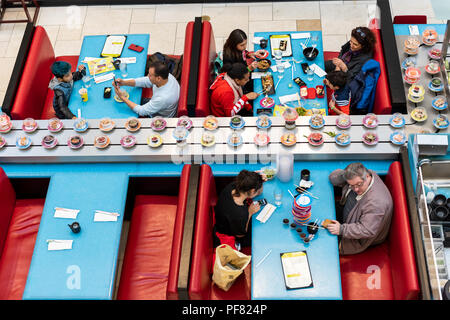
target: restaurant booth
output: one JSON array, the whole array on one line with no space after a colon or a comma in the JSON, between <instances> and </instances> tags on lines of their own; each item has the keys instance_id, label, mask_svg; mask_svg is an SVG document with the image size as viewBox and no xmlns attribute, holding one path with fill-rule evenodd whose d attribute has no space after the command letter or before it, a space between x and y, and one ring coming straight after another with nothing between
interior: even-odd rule
<instances>
[{"instance_id":1,"label":"restaurant booth","mask_svg":"<svg viewBox=\"0 0 450 320\"><path fill-rule=\"evenodd\" d=\"M339 116L328 116L327 96L302 99L285 100L300 89L292 82L296 75L304 79L309 87L319 86L324 77L315 73L311 81L303 74L296 59L302 59L302 44L312 38L320 52L314 63L320 68L337 53L323 51L321 31L257 32L253 36L268 39L270 52L271 36L290 36L292 56L285 59L291 65L279 79L277 90L271 97L276 105L266 108L261 102L263 95L254 103L254 117L241 117L238 124L228 117L210 118L209 86L214 79L213 66L217 53L211 22L198 17L186 25L178 118L140 118L115 98L103 98L104 89L112 82L92 77L85 103L77 92L86 84L76 81L68 108L85 121L53 119L50 65L55 61L69 61L74 68L90 59L98 58L107 35L85 36L79 56L56 57L45 28L28 23L2 110L0 161L1 208L0 213L0 299L203 300L387 300L444 299L448 274L446 267L448 253L447 220L430 221L432 207L423 202L429 191L446 194L448 177L440 177L447 171L448 129L413 116L417 107L429 108L428 115L447 115L447 107L437 111L430 103L440 92L429 90L422 101L407 99L411 84L405 82L403 61L411 56L403 51L410 23L393 24L388 1L379 0L377 17L368 23L377 39L374 57L381 69L375 93L373 115L351 115L344 124ZM307 222L319 222L336 218L335 203L342 191L330 185L329 173L356 161L361 162L384 180L394 200L394 209L388 237L385 242L356 255L339 255L338 238L323 228L310 234L307 227L294 219L293 201L302 196L309 197L311 214ZM266 199L275 211L255 214L252 220L252 245L240 249L251 261L227 292L212 282L215 249L213 245L214 207L221 190L242 170L272 170L274 177L265 182L263 194L255 200ZM128 35L121 57L135 61L128 64L128 78L144 76L152 35ZM299 252L306 256L311 283L292 289L287 288L282 256ZM448 44L448 26L434 25L445 58ZM446 62L442 57L439 62L444 90L440 93L448 104L449 97ZM142 97L151 97L151 90L127 88L131 100L139 104ZM304 169L309 170L312 184L306 191L295 192ZM425 68L427 52L433 47L421 46L416 58L416 68ZM302 106L308 114L292 118L283 117L286 107L295 110ZM429 148L441 150L432 157L424 150L421 135L429 137ZM140 45L145 49L140 53L128 49L130 44ZM254 89L263 89L261 78L254 77ZM429 25L414 23L422 33ZM117 77L123 76L121 69L111 69ZM424 76L421 83L428 85L429 79ZM319 114L320 122L311 122ZM433 239L437 231L440 240Z\"/></svg>"}]
</instances>

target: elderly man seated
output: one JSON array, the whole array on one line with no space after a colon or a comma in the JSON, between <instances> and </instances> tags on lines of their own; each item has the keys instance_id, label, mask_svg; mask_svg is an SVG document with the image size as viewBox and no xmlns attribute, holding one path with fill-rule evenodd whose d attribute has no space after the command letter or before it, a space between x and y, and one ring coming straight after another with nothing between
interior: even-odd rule
<instances>
[{"instance_id":1,"label":"elderly man seated","mask_svg":"<svg viewBox=\"0 0 450 320\"><path fill-rule=\"evenodd\" d=\"M151 64L150 63L148 77L144 77L133 79L120 79L119 77L113 85L117 96L130 108L140 116L145 117L145 116L150 117L158 116L167 117L175 117L177 113L178 103L180 91L180 87L174 76L170 74L167 65L162 62L158 61ZM125 92L119 88L121 86L132 86L150 88L154 89L152 98L139 105L129 100Z\"/></svg>"},{"instance_id":2,"label":"elderly man seated","mask_svg":"<svg viewBox=\"0 0 450 320\"><path fill-rule=\"evenodd\" d=\"M378 175L374 172L365 168L363 164L359 163L352 163L343 170L339 169L332 172L329 177L330 181L334 186L343 187L342 199L339 204L343 205L342 216L338 215L338 221L333 220L327 227L331 234L340 235L339 250L340 254L354 254L359 253L365 250L370 246L382 243L388 235L390 223L393 211L393 201L390 193L386 186Z\"/></svg>"}]
</instances>

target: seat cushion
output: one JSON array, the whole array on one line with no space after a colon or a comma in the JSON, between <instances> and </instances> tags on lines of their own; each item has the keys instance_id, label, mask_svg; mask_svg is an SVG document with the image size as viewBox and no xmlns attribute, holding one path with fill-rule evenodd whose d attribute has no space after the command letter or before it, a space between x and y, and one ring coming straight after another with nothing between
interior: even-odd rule
<instances>
[{"instance_id":1,"label":"seat cushion","mask_svg":"<svg viewBox=\"0 0 450 320\"><path fill-rule=\"evenodd\" d=\"M391 268L388 245L386 242L378 246L372 247L361 253L353 255L340 256L340 266L342 291L344 300L390 300L394 299L394 292L392 284Z\"/></svg>"},{"instance_id":2,"label":"seat cushion","mask_svg":"<svg viewBox=\"0 0 450 320\"><path fill-rule=\"evenodd\" d=\"M212 282L211 283L211 300L251 300L251 262L244 270L244 271L235 281L228 291L224 291ZM241 252L247 255L251 255L251 247L244 247Z\"/></svg>"},{"instance_id":3,"label":"seat cushion","mask_svg":"<svg viewBox=\"0 0 450 320\"><path fill-rule=\"evenodd\" d=\"M10 223L3 253L0 260L0 300L18 300L22 298L33 253L42 213L45 201L45 199L17 199L14 211Z\"/></svg>"},{"instance_id":4,"label":"seat cushion","mask_svg":"<svg viewBox=\"0 0 450 320\"><path fill-rule=\"evenodd\" d=\"M178 199L176 196L147 195L138 195L135 199L135 203L132 215L127 244L122 269L118 293L118 299L125 300L161 300L166 298L167 285L174 228Z\"/></svg>"},{"instance_id":5,"label":"seat cushion","mask_svg":"<svg viewBox=\"0 0 450 320\"><path fill-rule=\"evenodd\" d=\"M47 88L47 94L45 99L45 103L43 109L40 119L50 119L56 117L53 106L53 100L54 94L53 90ZM64 61L70 63L72 67L70 71L74 72L76 71L79 58L79 56L60 56L55 59L55 61ZM53 75L51 75L52 79ZM77 93L73 93L71 94L75 94ZM50 69L49 72L51 72Z\"/></svg>"},{"instance_id":6,"label":"seat cushion","mask_svg":"<svg viewBox=\"0 0 450 320\"><path fill-rule=\"evenodd\" d=\"M13 214L15 205L16 197L15 190L14 190L10 181L4 170L0 166L0 204L1 202L0 209L0 259L1 257L4 246L7 236L11 218Z\"/></svg>"}]
</instances>

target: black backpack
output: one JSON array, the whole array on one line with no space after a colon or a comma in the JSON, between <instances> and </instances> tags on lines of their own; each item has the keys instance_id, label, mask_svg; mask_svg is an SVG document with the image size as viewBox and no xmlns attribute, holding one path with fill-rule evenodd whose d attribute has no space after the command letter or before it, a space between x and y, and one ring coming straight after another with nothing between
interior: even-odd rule
<instances>
[{"instance_id":1,"label":"black backpack","mask_svg":"<svg viewBox=\"0 0 450 320\"><path fill-rule=\"evenodd\" d=\"M165 54L159 53L161 52L156 52L155 54L149 55L146 66L146 74L148 74L149 65L154 62L159 61L164 62L168 67L169 71L176 79L180 84L181 78L182 67L183 59L183 55L181 55L180 59L176 59Z\"/></svg>"}]
</instances>

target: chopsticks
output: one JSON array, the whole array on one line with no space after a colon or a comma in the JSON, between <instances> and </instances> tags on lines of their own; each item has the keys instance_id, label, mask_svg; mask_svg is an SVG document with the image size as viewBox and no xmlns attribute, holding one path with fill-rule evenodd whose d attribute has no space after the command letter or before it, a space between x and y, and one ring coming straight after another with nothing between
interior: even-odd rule
<instances>
[{"instance_id":1,"label":"chopsticks","mask_svg":"<svg viewBox=\"0 0 450 320\"><path fill-rule=\"evenodd\" d=\"M315 196L311 193L309 192L305 189L295 184L294 185L298 188L304 193L305 193L318 200L319 198Z\"/></svg>"},{"instance_id":2,"label":"chopsticks","mask_svg":"<svg viewBox=\"0 0 450 320\"><path fill-rule=\"evenodd\" d=\"M256 268L267 258L272 251L272 250L271 248L268 252L260 261L255 267Z\"/></svg>"}]
</instances>

